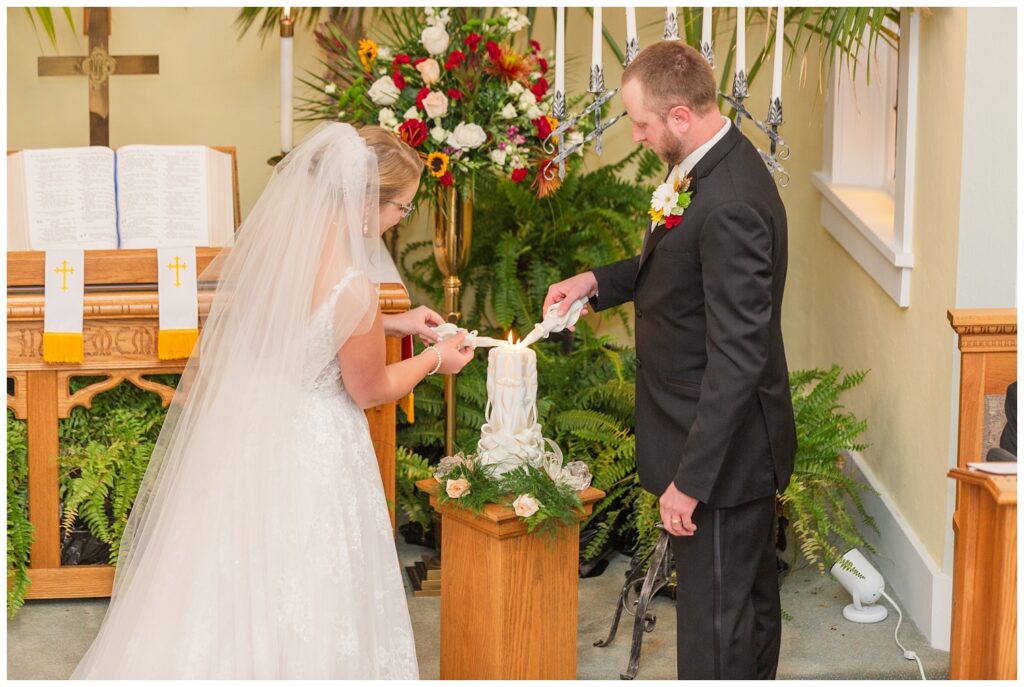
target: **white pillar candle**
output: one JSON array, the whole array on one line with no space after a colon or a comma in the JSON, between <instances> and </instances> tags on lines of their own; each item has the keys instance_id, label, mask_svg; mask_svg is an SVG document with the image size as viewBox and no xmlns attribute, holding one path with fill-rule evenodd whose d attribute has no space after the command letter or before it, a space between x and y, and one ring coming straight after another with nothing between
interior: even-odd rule
<instances>
[{"instance_id":1,"label":"white pillar candle","mask_svg":"<svg viewBox=\"0 0 1024 687\"><path fill-rule=\"evenodd\" d=\"M290 35L286 36L282 35L281 42L281 152L288 153L292 147L292 115L293 45L294 38ZM284 7L284 20L290 22L290 7Z\"/></svg>"},{"instance_id":2,"label":"white pillar candle","mask_svg":"<svg viewBox=\"0 0 1024 687\"><path fill-rule=\"evenodd\" d=\"M740 72L745 72L745 7L741 6L737 8L737 24L736 47L736 70L735 72L738 76Z\"/></svg>"},{"instance_id":3,"label":"white pillar candle","mask_svg":"<svg viewBox=\"0 0 1024 687\"><path fill-rule=\"evenodd\" d=\"M556 11L556 41L555 64L555 93L565 94L564 72L565 52L565 7L558 7Z\"/></svg>"},{"instance_id":4,"label":"white pillar candle","mask_svg":"<svg viewBox=\"0 0 1024 687\"><path fill-rule=\"evenodd\" d=\"M531 348L519 348L509 345L503 345L489 350L487 384L489 411L486 419L492 433L510 438L531 429L536 423L537 376L536 367L536 352Z\"/></svg>"},{"instance_id":5,"label":"white pillar candle","mask_svg":"<svg viewBox=\"0 0 1024 687\"><path fill-rule=\"evenodd\" d=\"M631 6L627 6L625 9L626 15L626 44L628 49L629 44L638 39L637 33L635 8Z\"/></svg>"},{"instance_id":6,"label":"white pillar candle","mask_svg":"<svg viewBox=\"0 0 1024 687\"><path fill-rule=\"evenodd\" d=\"M784 33L784 7L777 7L775 44L773 70L773 78L771 96L772 104L777 99L781 99L783 53L785 40Z\"/></svg>"},{"instance_id":7,"label":"white pillar candle","mask_svg":"<svg viewBox=\"0 0 1024 687\"><path fill-rule=\"evenodd\" d=\"M594 8L593 13L593 29L592 52L592 68L600 69L602 65L602 43L603 39L602 28L602 8L599 6Z\"/></svg>"},{"instance_id":8,"label":"white pillar candle","mask_svg":"<svg viewBox=\"0 0 1024 687\"><path fill-rule=\"evenodd\" d=\"M662 37L666 40L679 40L678 25L678 19L675 7L667 7L666 12L665 29Z\"/></svg>"},{"instance_id":9,"label":"white pillar candle","mask_svg":"<svg viewBox=\"0 0 1024 687\"><path fill-rule=\"evenodd\" d=\"M703 48L712 44L712 7L707 6L702 9L702 23L701 46Z\"/></svg>"}]
</instances>

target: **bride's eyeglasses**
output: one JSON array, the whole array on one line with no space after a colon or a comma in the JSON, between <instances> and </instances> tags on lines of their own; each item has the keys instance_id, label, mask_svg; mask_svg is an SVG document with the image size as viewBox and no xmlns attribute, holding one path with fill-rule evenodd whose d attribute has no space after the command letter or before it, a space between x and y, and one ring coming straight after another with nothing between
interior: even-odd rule
<instances>
[{"instance_id":1,"label":"bride's eyeglasses","mask_svg":"<svg viewBox=\"0 0 1024 687\"><path fill-rule=\"evenodd\" d=\"M400 208L403 212L402 219L405 219L409 217L416 208L411 204L406 205L393 200L388 200L384 202L390 203Z\"/></svg>"}]
</instances>

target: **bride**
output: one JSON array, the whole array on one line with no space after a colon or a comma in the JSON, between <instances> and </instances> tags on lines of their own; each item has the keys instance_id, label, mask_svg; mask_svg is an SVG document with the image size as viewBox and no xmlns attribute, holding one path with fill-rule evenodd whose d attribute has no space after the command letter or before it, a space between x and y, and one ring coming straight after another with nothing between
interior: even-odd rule
<instances>
[{"instance_id":1,"label":"bride","mask_svg":"<svg viewBox=\"0 0 1024 687\"><path fill-rule=\"evenodd\" d=\"M112 594L100 631L71 678L360 678L417 679L418 668L410 620L382 484L363 409L401 398L430 373L458 373L474 355L459 336L439 343L400 363L385 364L385 335L416 335L437 341L430 327L443 321L426 307L393 317L380 314L377 286L392 265L380 235L410 213L423 163L414 151L385 129L323 123L282 160L241 229L235 246L214 260L199 278L215 292L197 347L181 377L121 541Z\"/></svg>"}]
</instances>

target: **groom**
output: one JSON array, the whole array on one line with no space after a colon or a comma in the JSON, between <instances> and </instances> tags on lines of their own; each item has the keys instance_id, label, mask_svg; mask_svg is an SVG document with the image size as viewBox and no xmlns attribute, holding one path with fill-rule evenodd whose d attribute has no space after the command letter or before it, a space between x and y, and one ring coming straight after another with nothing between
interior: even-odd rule
<instances>
[{"instance_id":1,"label":"groom","mask_svg":"<svg viewBox=\"0 0 1024 687\"><path fill-rule=\"evenodd\" d=\"M544 307L563 300L562 312L578 298L588 297L595 311L634 301L636 350L636 458L641 485L659 498L664 528L671 533L677 576L677 668L679 679L774 679L780 646L781 621L773 535L776 492L786 489L793 467L796 437L781 326L781 307L787 267L787 219L774 182L753 144L716 108L716 84L710 66L696 50L677 41L662 41L643 50L623 73L621 93L636 141L651 147L667 164L671 173L654 197L641 255L594 269L550 286Z\"/></svg>"}]
</instances>

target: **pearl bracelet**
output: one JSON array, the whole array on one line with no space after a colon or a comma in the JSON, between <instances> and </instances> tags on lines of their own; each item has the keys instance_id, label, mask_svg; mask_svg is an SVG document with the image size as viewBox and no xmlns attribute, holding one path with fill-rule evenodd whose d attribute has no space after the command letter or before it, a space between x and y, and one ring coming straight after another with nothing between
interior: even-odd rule
<instances>
[{"instance_id":1,"label":"pearl bracelet","mask_svg":"<svg viewBox=\"0 0 1024 687\"><path fill-rule=\"evenodd\" d=\"M425 351L432 351L437 357L437 362L435 366L428 374L428 376L434 375L440 369L442 362L442 356L440 352L434 346L430 346L425 349Z\"/></svg>"}]
</instances>

